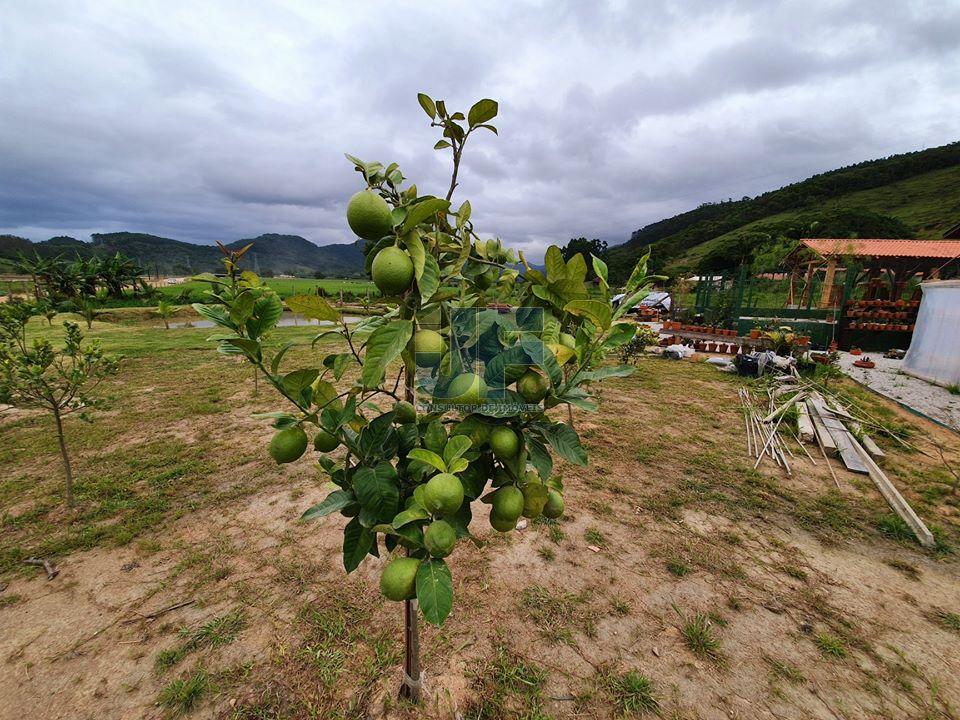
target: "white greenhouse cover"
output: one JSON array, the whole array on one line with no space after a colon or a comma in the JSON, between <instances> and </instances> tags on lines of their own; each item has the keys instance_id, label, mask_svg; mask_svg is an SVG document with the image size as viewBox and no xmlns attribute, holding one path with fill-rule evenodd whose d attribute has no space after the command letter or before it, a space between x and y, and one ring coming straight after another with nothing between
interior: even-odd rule
<instances>
[{"instance_id":1,"label":"white greenhouse cover","mask_svg":"<svg viewBox=\"0 0 960 720\"><path fill-rule=\"evenodd\" d=\"M910 347L903 361L902 370L906 373L940 385L960 384L960 280L923 282L921 286L923 293L915 328Z\"/></svg>"}]
</instances>

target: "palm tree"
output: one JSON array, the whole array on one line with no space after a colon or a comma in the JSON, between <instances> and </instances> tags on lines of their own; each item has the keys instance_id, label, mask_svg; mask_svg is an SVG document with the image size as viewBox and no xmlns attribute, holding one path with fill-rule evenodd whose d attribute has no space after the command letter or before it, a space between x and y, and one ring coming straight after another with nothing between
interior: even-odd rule
<instances>
[{"instance_id":1,"label":"palm tree","mask_svg":"<svg viewBox=\"0 0 960 720\"><path fill-rule=\"evenodd\" d=\"M163 321L165 328L169 330L170 328L169 323L169 319L172 315L174 311L173 305L165 300L160 300L158 304L155 312Z\"/></svg>"},{"instance_id":2,"label":"palm tree","mask_svg":"<svg viewBox=\"0 0 960 720\"><path fill-rule=\"evenodd\" d=\"M85 321L88 329L92 329L92 323L98 312L98 303L95 296L87 295L82 295L74 301L74 305L77 309L77 311Z\"/></svg>"}]
</instances>

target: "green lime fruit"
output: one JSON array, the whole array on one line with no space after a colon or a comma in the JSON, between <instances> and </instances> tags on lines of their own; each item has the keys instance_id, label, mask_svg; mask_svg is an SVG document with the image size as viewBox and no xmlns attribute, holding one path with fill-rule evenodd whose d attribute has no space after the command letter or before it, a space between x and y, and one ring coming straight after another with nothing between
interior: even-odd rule
<instances>
[{"instance_id":1,"label":"green lime fruit","mask_svg":"<svg viewBox=\"0 0 960 720\"><path fill-rule=\"evenodd\" d=\"M520 441L516 433L508 427L501 426L494 429L491 433L489 442L495 456L502 461L509 461L516 457L520 447Z\"/></svg>"},{"instance_id":2,"label":"green lime fruit","mask_svg":"<svg viewBox=\"0 0 960 720\"><path fill-rule=\"evenodd\" d=\"M371 190L363 190L353 195L347 205L347 220L350 227L357 236L370 241L376 241L387 235L392 231L393 223L390 207L380 195Z\"/></svg>"},{"instance_id":3,"label":"green lime fruit","mask_svg":"<svg viewBox=\"0 0 960 720\"><path fill-rule=\"evenodd\" d=\"M396 422L403 424L416 422L417 416L416 410L410 402L404 401L398 401L394 407Z\"/></svg>"},{"instance_id":4,"label":"green lime fruit","mask_svg":"<svg viewBox=\"0 0 960 720\"><path fill-rule=\"evenodd\" d=\"M291 426L280 430L274 435L269 444L269 455L279 464L294 462L304 454L308 441L305 431L299 426Z\"/></svg>"},{"instance_id":5,"label":"green lime fruit","mask_svg":"<svg viewBox=\"0 0 960 720\"><path fill-rule=\"evenodd\" d=\"M371 276L378 289L386 296L400 295L410 287L414 276L414 268L412 260L407 253L395 246L382 248L374 257L371 268Z\"/></svg>"},{"instance_id":6,"label":"green lime fruit","mask_svg":"<svg viewBox=\"0 0 960 720\"><path fill-rule=\"evenodd\" d=\"M541 514L548 499L548 490L544 484L540 483L528 483L523 487L522 492L524 500L523 516L531 519L537 517Z\"/></svg>"},{"instance_id":7,"label":"green lime fruit","mask_svg":"<svg viewBox=\"0 0 960 720\"><path fill-rule=\"evenodd\" d=\"M407 557L398 557L388 563L381 574L380 583L381 592L387 598L394 601L400 601L414 598L416 594L416 577L421 561L415 558Z\"/></svg>"},{"instance_id":8,"label":"green lime fruit","mask_svg":"<svg viewBox=\"0 0 960 720\"><path fill-rule=\"evenodd\" d=\"M546 395L548 390L548 386L544 377L535 371L531 370L527 370L517 382L517 390L527 403L539 403Z\"/></svg>"},{"instance_id":9,"label":"green lime fruit","mask_svg":"<svg viewBox=\"0 0 960 720\"><path fill-rule=\"evenodd\" d=\"M487 385L481 376L471 373L462 373L453 379L447 389L445 398L449 403L474 405L482 402L486 396Z\"/></svg>"},{"instance_id":10,"label":"green lime fruit","mask_svg":"<svg viewBox=\"0 0 960 720\"><path fill-rule=\"evenodd\" d=\"M547 499L542 511L545 517L552 519L560 518L564 512L564 501L562 495L558 492L554 490L548 490Z\"/></svg>"},{"instance_id":11,"label":"green lime fruit","mask_svg":"<svg viewBox=\"0 0 960 720\"><path fill-rule=\"evenodd\" d=\"M559 343L569 348L574 349L576 348L576 342L575 338L571 335L567 333L560 333L559 338Z\"/></svg>"},{"instance_id":12,"label":"green lime fruit","mask_svg":"<svg viewBox=\"0 0 960 720\"><path fill-rule=\"evenodd\" d=\"M424 533L424 545L433 557L439 558L443 558L449 555L453 550L456 540L456 533L453 527L447 522L443 520L436 520L429 525Z\"/></svg>"},{"instance_id":13,"label":"green lime fruit","mask_svg":"<svg viewBox=\"0 0 960 720\"><path fill-rule=\"evenodd\" d=\"M330 452L339 446L340 442L336 436L320 428L314 437L314 450L325 453Z\"/></svg>"},{"instance_id":14,"label":"green lime fruit","mask_svg":"<svg viewBox=\"0 0 960 720\"><path fill-rule=\"evenodd\" d=\"M514 522L520 517L523 512L525 501L523 493L514 485L507 485L494 492L491 503L492 507L492 512L496 513L500 518L512 518Z\"/></svg>"},{"instance_id":15,"label":"green lime fruit","mask_svg":"<svg viewBox=\"0 0 960 720\"><path fill-rule=\"evenodd\" d=\"M446 347L443 337L439 332L427 329L420 329L413 335L409 346L414 355L416 365L423 368L434 367L439 364Z\"/></svg>"},{"instance_id":16,"label":"green lime fruit","mask_svg":"<svg viewBox=\"0 0 960 720\"><path fill-rule=\"evenodd\" d=\"M516 527L517 521L517 517L503 516L495 511L491 511L489 518L491 526L496 530L500 532L508 532L512 530Z\"/></svg>"},{"instance_id":17,"label":"green lime fruit","mask_svg":"<svg viewBox=\"0 0 960 720\"><path fill-rule=\"evenodd\" d=\"M442 473L431 478L424 487L423 496L424 505L433 515L445 516L455 514L460 507L464 499L464 489L462 483L454 474Z\"/></svg>"}]
</instances>

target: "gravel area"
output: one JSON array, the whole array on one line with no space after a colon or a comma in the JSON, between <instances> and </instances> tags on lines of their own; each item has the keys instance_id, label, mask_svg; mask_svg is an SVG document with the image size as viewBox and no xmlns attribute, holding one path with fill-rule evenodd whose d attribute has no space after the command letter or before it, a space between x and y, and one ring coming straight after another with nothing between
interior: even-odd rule
<instances>
[{"instance_id":1,"label":"gravel area","mask_svg":"<svg viewBox=\"0 0 960 720\"><path fill-rule=\"evenodd\" d=\"M848 375L869 388L911 409L929 417L955 430L960 431L960 396L951 394L947 389L901 372L902 361L884 358L881 354L869 354L869 358L877 365L874 369L857 368L853 364L859 357L840 352L840 365ZM866 353L861 358L867 357Z\"/></svg>"}]
</instances>

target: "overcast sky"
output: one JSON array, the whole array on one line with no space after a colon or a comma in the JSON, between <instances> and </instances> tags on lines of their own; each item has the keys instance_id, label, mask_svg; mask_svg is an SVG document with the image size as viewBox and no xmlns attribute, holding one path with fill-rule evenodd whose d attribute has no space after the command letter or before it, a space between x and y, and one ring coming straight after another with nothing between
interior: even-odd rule
<instances>
[{"instance_id":1,"label":"overcast sky","mask_svg":"<svg viewBox=\"0 0 960 720\"><path fill-rule=\"evenodd\" d=\"M221 2L0 0L0 230L39 240L61 233L88 240L91 233L132 229L205 244L272 232L299 234L318 244L353 241L344 218L345 202L361 186L343 151L367 160L396 161L423 193L444 194L450 166L449 152L432 151L436 133L415 100L419 90L464 111L480 96L500 101L499 138L487 132L470 137L456 199L470 198L477 228L537 257L546 245L582 235L620 243L640 226L709 201L756 194L840 165L960 140L960 1L843 0L658 2L575 0L452 2L347 2L228 0Z\"/></svg>"}]
</instances>

